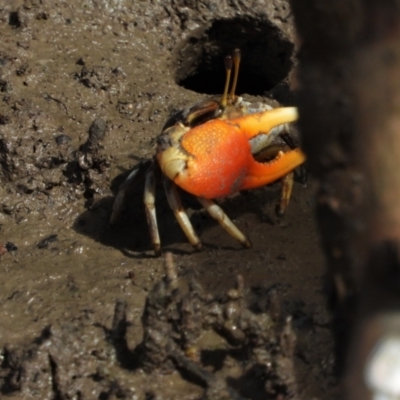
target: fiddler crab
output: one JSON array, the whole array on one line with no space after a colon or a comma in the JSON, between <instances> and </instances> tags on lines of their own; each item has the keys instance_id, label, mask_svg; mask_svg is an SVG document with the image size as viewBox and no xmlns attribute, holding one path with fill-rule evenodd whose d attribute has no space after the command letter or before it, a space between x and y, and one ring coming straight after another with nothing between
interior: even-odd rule
<instances>
[{"instance_id":1,"label":"fiddler crab","mask_svg":"<svg viewBox=\"0 0 400 400\"><path fill-rule=\"evenodd\" d=\"M202 244L193 227L182 205L177 186L196 197L199 202L222 227L244 247L251 247L250 241L234 224L219 206L213 200L231 195L240 191L261 187L281 179L283 184L279 208L280 215L284 213L290 198L293 182L293 171L305 161L305 154L297 147L284 142L282 138L288 128L287 124L298 119L297 107L274 108L265 104L251 104L235 94L240 61L240 52L237 48L232 55L225 58L226 80L222 97L204 100L179 112L168 120L156 141L157 145L155 156L145 171L144 204L153 248L156 255L162 254L157 222L155 204L156 176L161 175L168 202L188 240L196 250L202 249ZM114 224L123 207L127 190L139 180L143 170L140 164L135 167L121 186L115 199L110 223ZM230 92L231 74L233 69L234 73Z\"/></svg>"}]
</instances>

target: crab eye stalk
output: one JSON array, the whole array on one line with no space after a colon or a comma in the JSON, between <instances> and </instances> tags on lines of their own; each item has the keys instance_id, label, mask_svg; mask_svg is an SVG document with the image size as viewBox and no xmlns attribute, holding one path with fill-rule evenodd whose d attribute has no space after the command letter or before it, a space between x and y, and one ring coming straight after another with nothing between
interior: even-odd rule
<instances>
[{"instance_id":1,"label":"crab eye stalk","mask_svg":"<svg viewBox=\"0 0 400 400\"><path fill-rule=\"evenodd\" d=\"M224 91L220 102L220 106L223 108L227 107L228 94L230 79L233 63L232 56L229 55L225 57L224 61L226 72L226 78Z\"/></svg>"},{"instance_id":2,"label":"crab eye stalk","mask_svg":"<svg viewBox=\"0 0 400 400\"><path fill-rule=\"evenodd\" d=\"M237 84L239 69L240 62L241 58L241 52L239 48L236 48L233 53L234 74L233 81L229 97L230 100L233 101L235 97L235 93Z\"/></svg>"}]
</instances>

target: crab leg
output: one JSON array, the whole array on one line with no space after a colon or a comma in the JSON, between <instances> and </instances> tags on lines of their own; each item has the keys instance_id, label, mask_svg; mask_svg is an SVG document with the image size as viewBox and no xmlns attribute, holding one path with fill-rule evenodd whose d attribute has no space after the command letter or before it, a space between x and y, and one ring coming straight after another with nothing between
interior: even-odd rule
<instances>
[{"instance_id":1,"label":"crab leg","mask_svg":"<svg viewBox=\"0 0 400 400\"><path fill-rule=\"evenodd\" d=\"M286 175L282 178L282 185L281 196L280 201L278 207L278 215L283 216L289 203L292 191L294 179L294 172L292 171Z\"/></svg>"},{"instance_id":2,"label":"crab leg","mask_svg":"<svg viewBox=\"0 0 400 400\"><path fill-rule=\"evenodd\" d=\"M202 245L200 240L196 234L190 221L182 205L176 186L172 181L165 177L163 177L163 182L167 198L169 205L173 212L177 220L189 241L196 250L202 250Z\"/></svg>"},{"instance_id":3,"label":"crab leg","mask_svg":"<svg viewBox=\"0 0 400 400\"><path fill-rule=\"evenodd\" d=\"M201 197L197 197L198 200L214 219L216 219L225 230L233 237L240 242L241 245L246 248L251 248L251 243L246 237L233 223L220 207L216 203L211 200L206 199Z\"/></svg>"},{"instance_id":4,"label":"crab leg","mask_svg":"<svg viewBox=\"0 0 400 400\"><path fill-rule=\"evenodd\" d=\"M144 167L146 165L147 161L145 162L140 162L130 173L126 179L119 188L119 189L113 204L112 214L110 218L110 224L114 224L119 216L125 204L127 192L132 189L143 175L146 170Z\"/></svg>"},{"instance_id":5,"label":"crab leg","mask_svg":"<svg viewBox=\"0 0 400 400\"><path fill-rule=\"evenodd\" d=\"M147 220L149 227L150 232L151 240L156 256L161 255L160 246L160 240L157 223L155 205L155 197L156 185L154 167L154 161L146 173L145 185L144 192L144 202Z\"/></svg>"}]
</instances>

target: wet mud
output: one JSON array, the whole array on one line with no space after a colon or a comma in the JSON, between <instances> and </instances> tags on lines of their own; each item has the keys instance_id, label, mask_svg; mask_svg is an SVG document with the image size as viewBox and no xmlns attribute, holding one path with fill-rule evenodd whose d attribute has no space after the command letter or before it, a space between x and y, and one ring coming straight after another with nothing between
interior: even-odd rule
<instances>
[{"instance_id":1,"label":"wet mud","mask_svg":"<svg viewBox=\"0 0 400 400\"><path fill-rule=\"evenodd\" d=\"M331 316L327 307L323 259L313 213L313 181L295 183L292 200L284 217L277 217L275 210L280 191L279 183L221 200L221 206L239 228L249 236L254 247L244 250L189 196L182 196L193 224L205 247L202 252L193 251L169 208L161 186L157 188L157 210L163 257L154 258L143 207L143 181L128 194L129 203L115 225L109 223L115 194L133 166L154 156L156 137L172 113L223 89L224 76L223 57L237 47L242 48L242 64L238 92L250 101L292 104L291 80L296 42L288 3L282 0L253 2L173 1L169 2L73 1L48 2L44 0L0 1L0 225L1 229L0 266L0 397L11 399L264 399L339 399L334 361ZM165 270L166 252L172 252L175 277L168 280Z\"/></svg>"}]
</instances>

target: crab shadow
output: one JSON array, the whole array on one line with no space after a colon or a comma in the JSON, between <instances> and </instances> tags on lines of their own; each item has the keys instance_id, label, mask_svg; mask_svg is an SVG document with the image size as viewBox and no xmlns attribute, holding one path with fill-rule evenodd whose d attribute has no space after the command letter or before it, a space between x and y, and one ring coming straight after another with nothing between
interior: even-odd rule
<instances>
[{"instance_id":1,"label":"crab shadow","mask_svg":"<svg viewBox=\"0 0 400 400\"><path fill-rule=\"evenodd\" d=\"M111 217L114 200L120 186L124 182L131 170L123 172L113 179L111 187L114 196L107 196L96 201L74 221L73 229L80 234L87 236L100 243L120 250L124 255L134 258L153 257L152 249L143 200L144 190L144 176L141 176L134 186L127 192L124 209L119 216L115 225L109 222ZM279 220L274 211L280 191L280 185L276 184L252 191L240 193L218 202L225 212L233 221L250 212L262 223L273 225ZM206 248L215 249L241 249L241 247L206 211L202 209L195 197L179 189L181 200L195 230ZM160 237L162 247L176 254L187 254L195 251L189 243L168 204L164 190L161 182L157 182L156 191L156 210ZM220 231L217 236L206 233L217 227ZM231 244L226 240L217 241L222 234L231 240ZM241 228L247 234L246 229Z\"/></svg>"}]
</instances>

